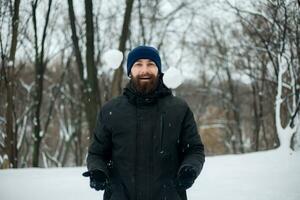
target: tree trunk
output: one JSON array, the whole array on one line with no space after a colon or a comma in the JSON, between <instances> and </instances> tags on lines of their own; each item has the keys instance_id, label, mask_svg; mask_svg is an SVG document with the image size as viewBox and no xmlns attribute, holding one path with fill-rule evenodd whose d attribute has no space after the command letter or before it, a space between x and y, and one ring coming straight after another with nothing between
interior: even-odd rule
<instances>
[{"instance_id":1,"label":"tree trunk","mask_svg":"<svg viewBox=\"0 0 300 200\"><path fill-rule=\"evenodd\" d=\"M268 141L266 135L265 125L264 114L264 99L262 94L266 93L265 92L265 84L266 70L267 68L265 63L262 63L262 67L261 82L262 80L261 84L260 93L258 94L259 110L259 120L261 124L262 134L262 138L264 142L265 146L265 149L268 149Z\"/></svg>"},{"instance_id":2,"label":"tree trunk","mask_svg":"<svg viewBox=\"0 0 300 200\"><path fill-rule=\"evenodd\" d=\"M257 81L253 80L251 84L252 88L253 111L254 113L253 117L254 119L254 126L253 133L254 137L253 141L254 145L254 150L257 151L259 150L259 139L260 125L259 112L257 104L257 99L258 91L257 93L258 87Z\"/></svg>"},{"instance_id":3,"label":"tree trunk","mask_svg":"<svg viewBox=\"0 0 300 200\"><path fill-rule=\"evenodd\" d=\"M98 85L97 73L97 69L95 65L94 58L94 37L93 14L93 5L91 0L85 0L85 7L86 29L86 57L87 79L87 88L88 98L86 102L86 106L88 111L86 113L89 123L90 136L92 136L96 121L97 112L101 105L100 93Z\"/></svg>"},{"instance_id":4,"label":"tree trunk","mask_svg":"<svg viewBox=\"0 0 300 200\"><path fill-rule=\"evenodd\" d=\"M9 57L9 61L12 65L7 67L6 75L7 99L6 122L7 120L6 127L6 134L5 143L6 153L11 166L8 167L18 168L18 160L17 137L17 129L15 116L13 114L15 113L14 102L14 97L15 93L14 89L15 85L15 73L14 69L15 65L15 57L18 38L19 13L20 0L15 0L14 4L12 22L12 32L11 45Z\"/></svg>"},{"instance_id":5,"label":"tree trunk","mask_svg":"<svg viewBox=\"0 0 300 200\"><path fill-rule=\"evenodd\" d=\"M233 112L233 116L236 123L235 127L237 136L239 151L240 153L244 153L244 146L242 136L241 124L240 120L240 116L239 111L240 113L240 107L238 103L236 102L235 97L235 92L231 76L230 72L228 68L228 66L226 69L227 79L228 77L229 89L231 100L230 98Z\"/></svg>"},{"instance_id":6,"label":"tree trunk","mask_svg":"<svg viewBox=\"0 0 300 200\"><path fill-rule=\"evenodd\" d=\"M75 20L76 22L75 15L73 5L73 0L68 0L69 14L70 23L72 34L72 38L76 59L79 74L81 82L80 84L80 88L82 92L82 100L84 103L85 114L88 124L90 135L92 135L94 130L95 126L97 111L101 105L100 90L99 90L97 74L97 69L95 65L94 56L94 38L93 15L93 5L91 0L85 0L85 7L86 29L86 59L87 79L85 79L84 74L84 66L81 53L79 46L79 41L77 36L76 29Z\"/></svg>"},{"instance_id":7,"label":"tree trunk","mask_svg":"<svg viewBox=\"0 0 300 200\"><path fill-rule=\"evenodd\" d=\"M120 38L119 49L123 54L124 55L125 54L126 42L129 36L129 29L131 17L132 9L134 1L135 0L126 0L126 10L125 12L123 24L121 37ZM122 82L124 70L123 69L123 61L120 66L115 72L113 78L111 94L111 98L112 97L118 96L121 93L122 89Z\"/></svg>"},{"instance_id":8,"label":"tree trunk","mask_svg":"<svg viewBox=\"0 0 300 200\"><path fill-rule=\"evenodd\" d=\"M34 134L33 138L34 142L33 152L33 156L32 167L39 167L40 145L43 137L45 133L41 134L41 123L40 116L42 103L43 99L44 79L44 74L46 70L46 63L44 60L44 48L47 31L48 26L49 22L52 0L49 0L48 5L45 22L43 29L43 33L40 46L38 45L37 20L36 16L37 4L37 0L32 4L33 20L34 33L35 51L35 89L33 97L34 105L34 114L33 118L34 130ZM39 50L40 47L40 52Z\"/></svg>"}]
</instances>

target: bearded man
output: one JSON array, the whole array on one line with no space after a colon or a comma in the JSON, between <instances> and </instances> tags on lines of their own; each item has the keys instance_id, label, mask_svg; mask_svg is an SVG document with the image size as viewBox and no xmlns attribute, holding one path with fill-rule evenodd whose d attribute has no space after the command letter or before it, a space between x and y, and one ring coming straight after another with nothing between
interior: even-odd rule
<instances>
[{"instance_id":1,"label":"bearded man","mask_svg":"<svg viewBox=\"0 0 300 200\"><path fill-rule=\"evenodd\" d=\"M87 164L88 171L82 175L90 178L90 187L98 190L105 190L103 200L187 200L186 190L191 187L201 171L205 160L204 149L191 109L183 99L173 96L171 90L163 83L161 67L161 59L157 50L150 46L138 46L129 52L127 60L127 74L131 79L124 89L123 94L109 101L101 108L99 112L92 142L88 149Z\"/></svg>"}]
</instances>

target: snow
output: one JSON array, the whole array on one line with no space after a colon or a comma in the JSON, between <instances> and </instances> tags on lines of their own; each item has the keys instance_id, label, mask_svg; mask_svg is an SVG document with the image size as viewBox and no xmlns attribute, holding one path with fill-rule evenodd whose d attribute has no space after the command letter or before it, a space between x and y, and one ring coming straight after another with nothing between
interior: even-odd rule
<instances>
[{"instance_id":1,"label":"snow","mask_svg":"<svg viewBox=\"0 0 300 200\"><path fill-rule=\"evenodd\" d=\"M19 150L23 141L24 136L26 132L26 126L28 117L29 116L25 115L23 120L23 124L22 124L19 137L17 145L17 149Z\"/></svg>"},{"instance_id":2,"label":"snow","mask_svg":"<svg viewBox=\"0 0 300 200\"><path fill-rule=\"evenodd\" d=\"M181 85L183 81L183 77L180 71L177 69L173 67L170 67L164 74L163 78L163 82L167 85L166 86L172 89L174 89L178 87L180 85Z\"/></svg>"},{"instance_id":3,"label":"snow","mask_svg":"<svg viewBox=\"0 0 300 200\"><path fill-rule=\"evenodd\" d=\"M295 200L300 199L300 190L299 192L300 178L299 170L300 168L300 153L298 152L292 155L288 155L282 152L275 150L275 151L252 153L244 155L231 155L208 158L203 170L203 172L197 181L193 189L191 189L189 195L191 199L201 199L244 200L283 200ZM199 188L199 192L196 192L196 188Z\"/></svg>"},{"instance_id":4,"label":"snow","mask_svg":"<svg viewBox=\"0 0 300 200\"><path fill-rule=\"evenodd\" d=\"M6 119L2 116L0 116L0 125L2 123L6 123Z\"/></svg>"},{"instance_id":5,"label":"snow","mask_svg":"<svg viewBox=\"0 0 300 200\"><path fill-rule=\"evenodd\" d=\"M190 200L206 199L215 200L284 200L300 200L300 194L299 188L300 182L300 152L295 152L292 154L287 154L278 150L238 155L227 155L223 156L207 157L204 167L202 172L191 189L187 191ZM86 171L86 167L75 167L73 168L60 168L40 169L36 168L0 170L0 198L4 200L63 200L102 199L102 192L98 192L89 188L89 178L84 178L81 174Z\"/></svg>"},{"instance_id":6,"label":"snow","mask_svg":"<svg viewBox=\"0 0 300 200\"><path fill-rule=\"evenodd\" d=\"M1 165L4 161L5 160L9 159L8 158L7 154L6 154L2 157L0 154L0 163Z\"/></svg>"},{"instance_id":7,"label":"snow","mask_svg":"<svg viewBox=\"0 0 300 200\"><path fill-rule=\"evenodd\" d=\"M286 58L281 57L283 56L278 55L279 67L278 76L277 91L275 103L275 118L276 128L280 142L280 147L283 151L287 151L287 152L291 151L290 146L290 142L293 135L296 131L299 125L297 116L295 119L295 123L297 125L292 128L289 124L284 127L282 127L281 110L281 104L283 103L284 97L282 97L282 93L283 77L284 73L286 73L288 66ZM293 110L296 110L296 103L293 103ZM293 98L293 101L296 101L296 98ZM295 91L294 88L293 91Z\"/></svg>"}]
</instances>

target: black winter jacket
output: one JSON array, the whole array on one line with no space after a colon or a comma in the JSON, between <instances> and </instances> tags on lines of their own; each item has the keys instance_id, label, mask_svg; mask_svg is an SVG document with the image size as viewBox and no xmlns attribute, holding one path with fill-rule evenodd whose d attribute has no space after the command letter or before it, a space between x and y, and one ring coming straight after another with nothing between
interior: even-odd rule
<instances>
[{"instance_id":1,"label":"black winter jacket","mask_svg":"<svg viewBox=\"0 0 300 200\"><path fill-rule=\"evenodd\" d=\"M166 87L160 79L157 89L150 95L144 96L135 91L130 82L126 87L122 95L113 99L105 104L99 112L93 139L88 151L87 164L88 170L100 169L109 177L109 184L104 193L104 200L187 200L186 190L181 190L176 187L176 178L179 171L182 167L188 165L195 168L198 176L202 169L205 160L204 149L192 112L185 101L172 95L171 91Z\"/></svg>"}]
</instances>

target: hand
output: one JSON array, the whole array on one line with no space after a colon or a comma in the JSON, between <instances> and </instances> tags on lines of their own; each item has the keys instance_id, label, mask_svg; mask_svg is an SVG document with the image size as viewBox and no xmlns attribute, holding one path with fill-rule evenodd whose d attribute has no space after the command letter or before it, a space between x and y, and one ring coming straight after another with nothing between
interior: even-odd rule
<instances>
[{"instance_id":1,"label":"hand","mask_svg":"<svg viewBox=\"0 0 300 200\"><path fill-rule=\"evenodd\" d=\"M178 176L178 187L185 190L191 187L193 184L196 177L196 170L191 166L185 166L179 171Z\"/></svg>"},{"instance_id":2,"label":"hand","mask_svg":"<svg viewBox=\"0 0 300 200\"><path fill-rule=\"evenodd\" d=\"M90 187L93 188L98 191L100 190L104 190L108 184L108 178L103 171L99 170L93 170L85 172L82 175L85 177L90 177Z\"/></svg>"}]
</instances>

